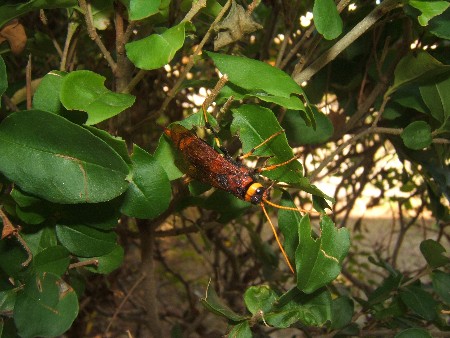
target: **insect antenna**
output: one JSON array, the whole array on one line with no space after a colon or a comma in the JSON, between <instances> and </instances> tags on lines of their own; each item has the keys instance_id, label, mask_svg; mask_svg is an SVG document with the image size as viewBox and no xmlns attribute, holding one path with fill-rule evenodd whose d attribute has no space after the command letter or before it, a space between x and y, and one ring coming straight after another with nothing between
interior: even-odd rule
<instances>
[{"instance_id":1,"label":"insect antenna","mask_svg":"<svg viewBox=\"0 0 450 338\"><path fill-rule=\"evenodd\" d=\"M260 205L271 227L272 231L274 235L278 245L289 268L294 275L295 273L295 271L292 265L291 264L289 259L282 245L274 225L273 224L267 212L263 201L262 201Z\"/></svg>"}]
</instances>

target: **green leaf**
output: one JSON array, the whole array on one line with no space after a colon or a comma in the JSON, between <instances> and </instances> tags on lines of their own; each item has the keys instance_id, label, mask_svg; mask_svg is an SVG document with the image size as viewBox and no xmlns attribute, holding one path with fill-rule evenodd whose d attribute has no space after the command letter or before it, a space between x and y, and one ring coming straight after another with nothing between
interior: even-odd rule
<instances>
[{"instance_id":1,"label":"green leaf","mask_svg":"<svg viewBox=\"0 0 450 338\"><path fill-rule=\"evenodd\" d=\"M53 202L62 203L90 203L108 201L123 193L128 185L125 180L129 168L119 155L105 143L81 127L55 114L36 110L13 113L0 124L0 171L23 190Z\"/></svg>"},{"instance_id":2,"label":"green leaf","mask_svg":"<svg viewBox=\"0 0 450 338\"><path fill-rule=\"evenodd\" d=\"M126 142L122 138L117 136L113 136L107 132L101 129L99 129L93 126L84 126L84 128L108 144L111 148L115 150L127 164L131 164L132 162L129 156Z\"/></svg>"},{"instance_id":3,"label":"green leaf","mask_svg":"<svg viewBox=\"0 0 450 338\"><path fill-rule=\"evenodd\" d=\"M303 103L298 96L305 96L303 89L287 74L279 69L271 66L263 62L248 58L207 52L207 55L212 58L215 64L222 74L226 74L231 83L249 92L253 96L255 96L267 102L274 102L281 105L288 105L290 109L298 109L305 110Z\"/></svg>"},{"instance_id":4,"label":"green leaf","mask_svg":"<svg viewBox=\"0 0 450 338\"><path fill-rule=\"evenodd\" d=\"M432 272L431 277L433 285L434 290L445 304L450 305L450 274L437 270L436 270Z\"/></svg>"},{"instance_id":5,"label":"green leaf","mask_svg":"<svg viewBox=\"0 0 450 338\"><path fill-rule=\"evenodd\" d=\"M0 108L1 106L1 101L2 103L1 97L4 93L8 87L8 82L7 78L6 65L1 55L0 57Z\"/></svg>"},{"instance_id":6,"label":"green leaf","mask_svg":"<svg viewBox=\"0 0 450 338\"><path fill-rule=\"evenodd\" d=\"M62 225L56 224L56 231L58 238L62 245L72 253L81 257L96 257L106 255L116 248L116 243L117 235L112 231L103 231L83 225Z\"/></svg>"},{"instance_id":7,"label":"green leaf","mask_svg":"<svg viewBox=\"0 0 450 338\"><path fill-rule=\"evenodd\" d=\"M232 310L219 298L217 294L213 288L209 283L207 289L205 298L202 298L201 301L202 305L208 310L213 313L234 322L239 322L247 319L247 317L242 316L236 313Z\"/></svg>"},{"instance_id":8,"label":"green leaf","mask_svg":"<svg viewBox=\"0 0 450 338\"><path fill-rule=\"evenodd\" d=\"M302 291L306 293L311 293L334 280L339 274L341 270L341 264L349 249L350 245L349 231L345 228L336 229L333 222L327 215L323 215L320 223L321 233L321 238L313 239L311 235L311 224L308 215L304 215L298 227L300 243L296 251L296 263L297 287Z\"/></svg>"},{"instance_id":9,"label":"green leaf","mask_svg":"<svg viewBox=\"0 0 450 338\"><path fill-rule=\"evenodd\" d=\"M135 145L133 150L133 154L131 158L133 163L131 175L131 179L129 187L125 194L124 200L121 211L128 216L145 219L152 219L160 215L169 205L171 197L171 187L169 179L165 171L154 157Z\"/></svg>"},{"instance_id":10,"label":"green leaf","mask_svg":"<svg viewBox=\"0 0 450 338\"><path fill-rule=\"evenodd\" d=\"M433 299L432 295L428 293L421 288L417 286L410 286L406 288L399 290L399 294L402 301L414 312L418 315L429 321L435 320L437 317L437 302Z\"/></svg>"},{"instance_id":11,"label":"green leaf","mask_svg":"<svg viewBox=\"0 0 450 338\"><path fill-rule=\"evenodd\" d=\"M169 141L167 137L163 134L160 138L157 148L154 153L154 157L165 171L170 181L177 179L183 176L184 174L176 165L177 153L175 149L172 145L171 141Z\"/></svg>"},{"instance_id":12,"label":"green leaf","mask_svg":"<svg viewBox=\"0 0 450 338\"><path fill-rule=\"evenodd\" d=\"M247 289L244 295L244 299L247 309L254 315L261 311L264 313L268 312L272 307L278 297L276 293L269 286L265 285L261 285L259 286L252 286Z\"/></svg>"},{"instance_id":13,"label":"green leaf","mask_svg":"<svg viewBox=\"0 0 450 338\"><path fill-rule=\"evenodd\" d=\"M334 131L333 125L328 117L313 106L312 109L316 126L315 128L307 125L303 117L296 111L288 110L286 113L282 123L283 128L285 129L287 138L296 145L317 144L321 144L325 142L333 135Z\"/></svg>"},{"instance_id":14,"label":"green leaf","mask_svg":"<svg viewBox=\"0 0 450 338\"><path fill-rule=\"evenodd\" d=\"M93 22L96 29L101 30L105 30L109 27L111 23L111 19L113 12L113 0L96 0L91 3L91 10Z\"/></svg>"},{"instance_id":15,"label":"green leaf","mask_svg":"<svg viewBox=\"0 0 450 338\"><path fill-rule=\"evenodd\" d=\"M85 70L81 70L72 72L65 76L62 84L60 98L65 108L69 110L80 110L88 113L87 125L91 125L96 124L116 115L133 105L135 97L131 95L112 92L104 86L105 77L93 72Z\"/></svg>"},{"instance_id":16,"label":"green leaf","mask_svg":"<svg viewBox=\"0 0 450 338\"><path fill-rule=\"evenodd\" d=\"M115 245L114 249L110 252L102 256L86 258L79 257L80 262L95 259L99 262L96 266L90 266L88 265L84 268L95 273L104 274L108 274L120 267L123 261L124 255L124 250L120 245Z\"/></svg>"},{"instance_id":17,"label":"green leaf","mask_svg":"<svg viewBox=\"0 0 450 338\"><path fill-rule=\"evenodd\" d=\"M296 226L301 223L302 215L298 212L289 210L279 209L278 214L278 226L280 230L284 237L283 247L289 257L291 262L295 262L295 252L299 242L298 235L298 230ZM282 197L280 203L280 205L292 208L296 207L296 206L289 193L283 191Z\"/></svg>"},{"instance_id":18,"label":"green leaf","mask_svg":"<svg viewBox=\"0 0 450 338\"><path fill-rule=\"evenodd\" d=\"M443 266L450 263L450 258L444 255L446 251L444 247L440 243L435 241L431 239L428 239L421 242L420 246L420 250L422 254L426 260L429 266L433 269Z\"/></svg>"},{"instance_id":19,"label":"green leaf","mask_svg":"<svg viewBox=\"0 0 450 338\"><path fill-rule=\"evenodd\" d=\"M19 336L24 337L54 337L60 335L69 329L78 313L78 301L77 296L73 289L60 278L50 273L44 273L31 277L25 284L23 290L18 292L14 312L14 319L18 332Z\"/></svg>"},{"instance_id":20,"label":"green leaf","mask_svg":"<svg viewBox=\"0 0 450 338\"><path fill-rule=\"evenodd\" d=\"M7 312L13 313L16 299L17 291L13 289L12 289L4 291L0 291L0 313L4 314L9 313ZM1 320L3 319L0 319L0 337L4 337L1 333L1 327L2 323Z\"/></svg>"},{"instance_id":21,"label":"green leaf","mask_svg":"<svg viewBox=\"0 0 450 338\"><path fill-rule=\"evenodd\" d=\"M450 18L450 9L447 9L443 14L436 17L430 20L428 27L430 32L436 36L443 39L450 40L450 24L449 26Z\"/></svg>"},{"instance_id":22,"label":"green leaf","mask_svg":"<svg viewBox=\"0 0 450 338\"><path fill-rule=\"evenodd\" d=\"M431 338L433 337L427 330L419 328L409 328L400 332L393 337L396 338Z\"/></svg>"},{"instance_id":23,"label":"green leaf","mask_svg":"<svg viewBox=\"0 0 450 338\"><path fill-rule=\"evenodd\" d=\"M248 321L244 321L240 323L232 327L232 328L228 334L227 337L232 338L249 338L253 337L250 327L249 323Z\"/></svg>"},{"instance_id":24,"label":"green leaf","mask_svg":"<svg viewBox=\"0 0 450 338\"><path fill-rule=\"evenodd\" d=\"M66 271L69 265L70 259L69 253L67 249L63 247L58 245L59 246L52 246L45 249L40 252L34 257L33 262L35 270L42 273L49 272L53 274L58 276L62 276Z\"/></svg>"},{"instance_id":25,"label":"green leaf","mask_svg":"<svg viewBox=\"0 0 450 338\"><path fill-rule=\"evenodd\" d=\"M43 77L33 96L33 108L39 110L45 111L57 114L61 114L64 110L64 107L61 102L60 97L60 92L62 87L63 79L67 74L66 72L56 71L56 70L50 72Z\"/></svg>"},{"instance_id":26,"label":"green leaf","mask_svg":"<svg viewBox=\"0 0 450 338\"><path fill-rule=\"evenodd\" d=\"M354 311L354 305L353 300L346 296L342 296L332 300L331 326L332 329L340 329L346 326L351 323Z\"/></svg>"},{"instance_id":27,"label":"green leaf","mask_svg":"<svg viewBox=\"0 0 450 338\"><path fill-rule=\"evenodd\" d=\"M300 291L298 288L294 287L280 297L271 311L265 314L264 318L269 325L279 328L286 328L295 323L300 322L307 326L321 326L328 321L331 320L331 309L332 301L330 292L325 288L318 290L311 294L306 294Z\"/></svg>"},{"instance_id":28,"label":"green leaf","mask_svg":"<svg viewBox=\"0 0 450 338\"><path fill-rule=\"evenodd\" d=\"M450 117L450 98L448 94L450 91L450 77L440 82L435 82L431 84L422 86L420 88L420 93L423 100L429 109L432 116L443 125Z\"/></svg>"},{"instance_id":29,"label":"green leaf","mask_svg":"<svg viewBox=\"0 0 450 338\"><path fill-rule=\"evenodd\" d=\"M126 50L128 58L132 61L135 66L139 68L148 70L157 69L169 63L173 58L175 54L183 45L185 37L185 23L181 23L168 29L161 34L153 34L143 39L126 44Z\"/></svg>"},{"instance_id":30,"label":"green leaf","mask_svg":"<svg viewBox=\"0 0 450 338\"><path fill-rule=\"evenodd\" d=\"M405 85L418 82L423 83L429 80L434 80L437 75L446 74L450 71L450 66L444 65L429 54L423 51L416 51L405 56L398 64L394 73L394 83L388 90L384 96L389 96L399 88Z\"/></svg>"},{"instance_id":31,"label":"green leaf","mask_svg":"<svg viewBox=\"0 0 450 338\"><path fill-rule=\"evenodd\" d=\"M403 278L403 275L398 273L393 275L392 273L386 278L385 278L381 285L368 296L368 305L374 305L379 304L387 299L391 298L393 292L397 290Z\"/></svg>"},{"instance_id":32,"label":"green leaf","mask_svg":"<svg viewBox=\"0 0 450 338\"><path fill-rule=\"evenodd\" d=\"M408 125L401 133L401 137L406 147L415 150L419 150L428 147L432 142L431 128L429 124L423 121L415 121Z\"/></svg>"},{"instance_id":33,"label":"green leaf","mask_svg":"<svg viewBox=\"0 0 450 338\"><path fill-rule=\"evenodd\" d=\"M232 110L233 118L230 130L234 134L238 134L243 146L243 153L250 151L253 147L257 146L274 134L280 131L281 127L275 117L272 111L266 108L259 106L246 104ZM254 153L255 156L273 156L265 163L268 165L279 163L292 159L294 155L287 141L286 137L284 133L277 136L259 148ZM263 175L272 179L290 183L297 182L303 178L303 166L297 161L293 161L288 164L280 167L274 170L264 171Z\"/></svg>"},{"instance_id":34,"label":"green leaf","mask_svg":"<svg viewBox=\"0 0 450 338\"><path fill-rule=\"evenodd\" d=\"M130 0L128 8L129 19L134 21L143 19L158 13L159 7L161 4L161 0L150 0L152 1L144 0Z\"/></svg>"},{"instance_id":35,"label":"green leaf","mask_svg":"<svg viewBox=\"0 0 450 338\"><path fill-rule=\"evenodd\" d=\"M57 246L58 244L57 238L54 226L43 226L42 224L41 228L36 231L36 229L33 229L33 232L22 232L22 236L26 242L29 248L33 254L33 256L37 256L41 252L49 247Z\"/></svg>"},{"instance_id":36,"label":"green leaf","mask_svg":"<svg viewBox=\"0 0 450 338\"><path fill-rule=\"evenodd\" d=\"M323 35L326 40L332 40L339 36L342 32L343 23L335 4L334 0L315 0L314 3L313 12L314 22L318 32Z\"/></svg>"},{"instance_id":37,"label":"green leaf","mask_svg":"<svg viewBox=\"0 0 450 338\"><path fill-rule=\"evenodd\" d=\"M227 223L243 214L251 205L250 203L244 201L237 198L231 194L227 192L217 189L210 195L204 201L201 206L202 208L210 210L214 210L221 214L217 221L221 223Z\"/></svg>"},{"instance_id":38,"label":"green leaf","mask_svg":"<svg viewBox=\"0 0 450 338\"><path fill-rule=\"evenodd\" d=\"M78 5L76 0L34 0L32 1L28 1L14 2L12 1L0 6L0 27L4 26L7 22L22 15L34 10L44 9L59 8L67 8L72 7Z\"/></svg>"},{"instance_id":39,"label":"green leaf","mask_svg":"<svg viewBox=\"0 0 450 338\"><path fill-rule=\"evenodd\" d=\"M425 26L427 25L429 20L436 16L442 14L450 5L448 1L430 0L409 0L408 4L413 7L419 10L422 14L418 17L418 21L420 25Z\"/></svg>"}]
</instances>

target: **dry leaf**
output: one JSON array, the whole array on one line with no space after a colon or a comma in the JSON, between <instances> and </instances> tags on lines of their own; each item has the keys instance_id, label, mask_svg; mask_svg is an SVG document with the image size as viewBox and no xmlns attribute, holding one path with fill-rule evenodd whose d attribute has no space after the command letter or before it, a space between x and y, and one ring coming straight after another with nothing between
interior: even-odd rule
<instances>
[{"instance_id":1,"label":"dry leaf","mask_svg":"<svg viewBox=\"0 0 450 338\"><path fill-rule=\"evenodd\" d=\"M23 25L19 23L18 19L14 19L1 28L0 33L0 43L7 41L10 45L11 51L16 55L21 53L24 49L27 41L27 37Z\"/></svg>"},{"instance_id":2,"label":"dry leaf","mask_svg":"<svg viewBox=\"0 0 450 338\"><path fill-rule=\"evenodd\" d=\"M242 6L237 4L233 1L229 12L226 18L219 23L214 29L219 32L214 42L214 50L217 50L227 45L240 40L244 37L244 35L252 33L257 30L264 28L260 24L254 21L251 16Z\"/></svg>"}]
</instances>

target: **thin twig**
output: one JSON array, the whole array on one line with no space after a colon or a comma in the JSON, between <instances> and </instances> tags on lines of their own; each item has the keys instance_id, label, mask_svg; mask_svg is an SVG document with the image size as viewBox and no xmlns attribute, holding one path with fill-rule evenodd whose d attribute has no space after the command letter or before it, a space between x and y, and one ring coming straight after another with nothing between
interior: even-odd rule
<instances>
[{"instance_id":1,"label":"thin twig","mask_svg":"<svg viewBox=\"0 0 450 338\"><path fill-rule=\"evenodd\" d=\"M107 335L113 323L116 319L122 308L128 300L138 286L146 277L145 273L138 278L117 308L114 313L107 326L104 332L104 336L108 336Z\"/></svg>"},{"instance_id":2,"label":"thin twig","mask_svg":"<svg viewBox=\"0 0 450 338\"><path fill-rule=\"evenodd\" d=\"M399 0L386 0L376 7L348 33L329 49L316 59L312 64L302 71L295 71L292 75L293 79L299 84L309 80L316 73L333 60L352 43L369 29L382 17L391 10L402 4Z\"/></svg>"},{"instance_id":3,"label":"thin twig","mask_svg":"<svg viewBox=\"0 0 450 338\"><path fill-rule=\"evenodd\" d=\"M88 259L90 260L82 261L70 264L68 268L71 269L82 267L90 265L93 265L98 266L98 262L99 263L98 259Z\"/></svg>"},{"instance_id":4,"label":"thin twig","mask_svg":"<svg viewBox=\"0 0 450 338\"><path fill-rule=\"evenodd\" d=\"M168 93L164 101L159 110L152 115L142 120L133 127L133 131L141 127L148 121L154 119L155 116L158 116L164 112L174 97L187 75L194 65L196 57L201 53L204 46L209 39L211 35L216 24L220 21L227 11L231 5L231 0L228 0L211 25L201 41L194 52L190 57L190 59L177 81L170 91ZM137 77L139 76L144 77L146 72L141 70L136 76ZM127 87L126 90L132 89L131 82L136 83L140 81L134 81L134 78Z\"/></svg>"},{"instance_id":5,"label":"thin twig","mask_svg":"<svg viewBox=\"0 0 450 338\"><path fill-rule=\"evenodd\" d=\"M115 73L117 68L117 64L113 59L110 53L105 46L97 33L97 32L92 20L92 16L90 4L87 4L86 0L79 0L79 4L83 12L85 19L88 33L90 37L97 45L100 49L104 57L108 63L113 73Z\"/></svg>"},{"instance_id":6,"label":"thin twig","mask_svg":"<svg viewBox=\"0 0 450 338\"><path fill-rule=\"evenodd\" d=\"M26 104L27 110L30 110L32 106L32 88L31 84L32 80L32 57L30 53L28 60L26 68Z\"/></svg>"}]
</instances>

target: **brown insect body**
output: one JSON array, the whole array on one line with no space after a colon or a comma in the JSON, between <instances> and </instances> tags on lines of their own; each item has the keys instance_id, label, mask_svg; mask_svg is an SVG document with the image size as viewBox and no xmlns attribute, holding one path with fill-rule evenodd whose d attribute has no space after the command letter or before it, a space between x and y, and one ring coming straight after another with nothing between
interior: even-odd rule
<instances>
[{"instance_id":1,"label":"brown insect body","mask_svg":"<svg viewBox=\"0 0 450 338\"><path fill-rule=\"evenodd\" d=\"M216 150L183 126L174 123L170 128L166 128L164 132L172 141L176 148L180 150L188 166L187 170L187 174L191 177L201 182L209 184L216 188L224 190L243 200L256 204L260 204L263 198L267 198L267 191L260 183L255 182L254 172L250 169L235 161L230 157L221 155Z\"/></svg>"}]
</instances>

